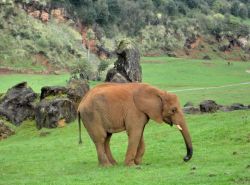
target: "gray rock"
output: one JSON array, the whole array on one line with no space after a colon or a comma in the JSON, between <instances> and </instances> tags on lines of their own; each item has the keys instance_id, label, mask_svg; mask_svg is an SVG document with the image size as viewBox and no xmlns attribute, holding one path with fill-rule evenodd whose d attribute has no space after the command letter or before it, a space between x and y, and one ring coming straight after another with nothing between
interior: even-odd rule
<instances>
[{"instance_id":1,"label":"gray rock","mask_svg":"<svg viewBox=\"0 0 250 185\"><path fill-rule=\"evenodd\" d=\"M189 101L190 102L188 102L183 106L186 107L194 106L194 104L193 103Z\"/></svg>"},{"instance_id":2,"label":"gray rock","mask_svg":"<svg viewBox=\"0 0 250 185\"><path fill-rule=\"evenodd\" d=\"M84 96L89 90L90 88L87 81L85 80L73 79L69 81L67 88L68 89L67 93L67 97L73 102L74 102L76 108L77 108L80 102Z\"/></svg>"},{"instance_id":3,"label":"gray rock","mask_svg":"<svg viewBox=\"0 0 250 185\"><path fill-rule=\"evenodd\" d=\"M128 82L126 78L119 73L116 73L113 77L111 81L111 82L118 83L127 83Z\"/></svg>"},{"instance_id":4,"label":"gray rock","mask_svg":"<svg viewBox=\"0 0 250 185\"><path fill-rule=\"evenodd\" d=\"M118 73L126 79L126 81L131 82L141 82L142 80L142 73L140 63L140 55L139 50L132 41L126 39L121 41L116 51L117 55L118 55L118 59L114 64L114 68L108 71L105 81L107 82L111 82L114 77L118 78L114 76Z\"/></svg>"},{"instance_id":5,"label":"gray rock","mask_svg":"<svg viewBox=\"0 0 250 185\"><path fill-rule=\"evenodd\" d=\"M199 106L200 107L200 111L203 112L208 113L212 113L216 112L219 108L219 106L215 101L211 100L206 100L202 102L201 102Z\"/></svg>"},{"instance_id":6,"label":"gray rock","mask_svg":"<svg viewBox=\"0 0 250 185\"><path fill-rule=\"evenodd\" d=\"M248 106L244 106L243 104L239 103L235 103L233 104L229 107L233 110L243 110L248 109Z\"/></svg>"},{"instance_id":7,"label":"gray rock","mask_svg":"<svg viewBox=\"0 0 250 185\"><path fill-rule=\"evenodd\" d=\"M205 60L211 60L211 57L207 55L206 55L202 58Z\"/></svg>"},{"instance_id":8,"label":"gray rock","mask_svg":"<svg viewBox=\"0 0 250 185\"><path fill-rule=\"evenodd\" d=\"M45 86L41 88L41 91L40 100L42 100L47 97L50 96L60 96L58 95L66 94L68 90L66 87L60 86Z\"/></svg>"},{"instance_id":9,"label":"gray rock","mask_svg":"<svg viewBox=\"0 0 250 185\"><path fill-rule=\"evenodd\" d=\"M35 115L36 125L39 130L43 127L48 128L54 128L58 126L60 126L60 124L69 123L76 119L76 114L77 116L76 110L72 101L71 101L66 98L64 99L60 98L62 99L47 100L45 99L40 102L37 106L35 110Z\"/></svg>"},{"instance_id":10,"label":"gray rock","mask_svg":"<svg viewBox=\"0 0 250 185\"><path fill-rule=\"evenodd\" d=\"M34 116L34 102L37 97L37 95L31 88L27 86L27 82L23 82L16 85L9 89L3 97L1 97L0 104L0 116L4 116L9 121L13 124L17 126L19 125L25 120L29 118L33 118Z\"/></svg>"},{"instance_id":11,"label":"gray rock","mask_svg":"<svg viewBox=\"0 0 250 185\"><path fill-rule=\"evenodd\" d=\"M229 112L234 110L229 106L221 106L220 105L219 110L223 112Z\"/></svg>"},{"instance_id":12,"label":"gray rock","mask_svg":"<svg viewBox=\"0 0 250 185\"><path fill-rule=\"evenodd\" d=\"M199 108L192 106L186 106L183 108L183 112L187 114L197 114L201 113Z\"/></svg>"}]
</instances>

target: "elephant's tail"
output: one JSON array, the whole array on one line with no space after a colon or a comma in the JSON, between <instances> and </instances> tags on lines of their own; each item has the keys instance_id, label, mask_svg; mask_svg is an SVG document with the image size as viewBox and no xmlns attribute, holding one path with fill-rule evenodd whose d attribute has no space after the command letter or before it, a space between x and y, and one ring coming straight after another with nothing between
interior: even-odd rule
<instances>
[{"instance_id":1,"label":"elephant's tail","mask_svg":"<svg viewBox=\"0 0 250 185\"><path fill-rule=\"evenodd\" d=\"M79 144L82 144L81 131L81 116L79 111L78 113L78 119L79 133Z\"/></svg>"}]
</instances>

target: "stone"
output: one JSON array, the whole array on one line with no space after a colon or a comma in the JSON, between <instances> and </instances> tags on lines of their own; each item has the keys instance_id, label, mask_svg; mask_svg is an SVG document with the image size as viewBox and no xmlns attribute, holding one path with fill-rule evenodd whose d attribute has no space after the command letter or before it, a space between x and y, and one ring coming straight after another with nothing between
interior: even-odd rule
<instances>
[{"instance_id":1,"label":"stone","mask_svg":"<svg viewBox=\"0 0 250 185\"><path fill-rule=\"evenodd\" d=\"M71 79L68 84L67 87L68 88L67 95L68 99L69 99L74 103L76 108L77 108L80 102L84 96L89 90L90 88L87 81L86 80L72 79Z\"/></svg>"},{"instance_id":2,"label":"stone","mask_svg":"<svg viewBox=\"0 0 250 185\"><path fill-rule=\"evenodd\" d=\"M128 82L126 78L119 73L116 73L113 77L111 81L111 82L118 83L127 83Z\"/></svg>"},{"instance_id":3,"label":"stone","mask_svg":"<svg viewBox=\"0 0 250 185\"><path fill-rule=\"evenodd\" d=\"M219 106L215 101L211 100L205 100L201 102L199 106L200 107L200 111L203 112L208 113L212 113L216 112L219 108Z\"/></svg>"},{"instance_id":4,"label":"stone","mask_svg":"<svg viewBox=\"0 0 250 185\"><path fill-rule=\"evenodd\" d=\"M211 60L211 57L207 55L206 55L202 58L205 60Z\"/></svg>"},{"instance_id":5,"label":"stone","mask_svg":"<svg viewBox=\"0 0 250 185\"><path fill-rule=\"evenodd\" d=\"M142 80L142 72L140 64L140 55L139 50L132 41L128 40L129 39L125 39L120 42L118 47L116 51L117 57L118 55L118 59L114 64L114 68L109 70L106 76L105 82L112 82L113 76L114 78L119 79L120 77L118 78L114 76L118 73L120 74L117 76L123 76L122 81L124 81L124 77L128 82L141 82ZM117 82L117 80L113 81Z\"/></svg>"},{"instance_id":6,"label":"stone","mask_svg":"<svg viewBox=\"0 0 250 185\"><path fill-rule=\"evenodd\" d=\"M14 134L16 133L8 126L4 124L4 121L0 120L0 140L5 139L10 136Z\"/></svg>"},{"instance_id":7,"label":"stone","mask_svg":"<svg viewBox=\"0 0 250 185\"><path fill-rule=\"evenodd\" d=\"M41 91L40 100L42 100L47 97L50 96L59 96L65 94L67 94L68 90L66 87L60 86L45 86L41 88Z\"/></svg>"},{"instance_id":8,"label":"stone","mask_svg":"<svg viewBox=\"0 0 250 185\"><path fill-rule=\"evenodd\" d=\"M201 113L199 108L192 106L186 106L182 109L185 114L200 114Z\"/></svg>"},{"instance_id":9,"label":"stone","mask_svg":"<svg viewBox=\"0 0 250 185\"><path fill-rule=\"evenodd\" d=\"M74 103L66 98L57 98L55 99L49 100L45 99L38 103L38 104L35 110L35 115L36 127L39 129L44 128L42 127L49 128L55 128L65 123L69 123L75 120L77 115Z\"/></svg>"},{"instance_id":10,"label":"stone","mask_svg":"<svg viewBox=\"0 0 250 185\"><path fill-rule=\"evenodd\" d=\"M243 104L239 103L235 103L233 104L229 107L233 110L243 110L248 109L248 106L244 106Z\"/></svg>"},{"instance_id":11,"label":"stone","mask_svg":"<svg viewBox=\"0 0 250 185\"><path fill-rule=\"evenodd\" d=\"M28 88L27 82L22 82L18 84L9 89L8 90L5 95L1 97L0 104L0 116L4 117L13 124L17 126L21 124L24 120L35 117L34 116L34 103L37 97L37 95L29 86Z\"/></svg>"},{"instance_id":12,"label":"stone","mask_svg":"<svg viewBox=\"0 0 250 185\"><path fill-rule=\"evenodd\" d=\"M194 106L194 104L193 103L189 101L189 103L188 101L185 105L184 103L184 107Z\"/></svg>"},{"instance_id":13,"label":"stone","mask_svg":"<svg viewBox=\"0 0 250 185\"><path fill-rule=\"evenodd\" d=\"M219 110L223 112L229 112L234 110L229 106L221 106L220 105Z\"/></svg>"}]
</instances>

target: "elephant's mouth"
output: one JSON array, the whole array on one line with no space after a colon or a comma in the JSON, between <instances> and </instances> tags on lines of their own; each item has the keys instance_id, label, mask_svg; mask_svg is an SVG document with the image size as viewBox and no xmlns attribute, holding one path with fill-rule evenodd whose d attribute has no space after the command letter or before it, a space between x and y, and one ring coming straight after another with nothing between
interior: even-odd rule
<instances>
[{"instance_id":1,"label":"elephant's mouth","mask_svg":"<svg viewBox=\"0 0 250 185\"><path fill-rule=\"evenodd\" d=\"M172 127L173 125L173 124L172 120L166 117L164 118L163 119L164 122Z\"/></svg>"}]
</instances>

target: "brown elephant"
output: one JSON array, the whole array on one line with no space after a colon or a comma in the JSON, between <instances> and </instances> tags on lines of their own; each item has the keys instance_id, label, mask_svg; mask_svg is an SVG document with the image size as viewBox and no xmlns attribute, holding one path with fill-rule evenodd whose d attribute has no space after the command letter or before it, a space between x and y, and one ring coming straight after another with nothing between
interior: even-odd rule
<instances>
[{"instance_id":1,"label":"brown elephant","mask_svg":"<svg viewBox=\"0 0 250 185\"><path fill-rule=\"evenodd\" d=\"M97 86L88 92L79 105L78 109L79 123L79 141L81 144L81 128L80 119L82 119L83 123L96 147L99 163L100 165L107 166L117 164L111 153L109 144L112 134L126 130L128 137L128 146L126 154L125 163L128 166L140 164L144 153L145 147L143 136L144 128L147 122L151 119L159 123L165 122L172 126L174 123L181 132L185 141L187 151L187 155L183 158L185 162L191 159L193 152L192 144L187 125L186 124L183 113L176 95L171 93L160 90L147 84L139 83L126 83L122 84L110 83L106 83Z\"/></svg>"}]
</instances>

